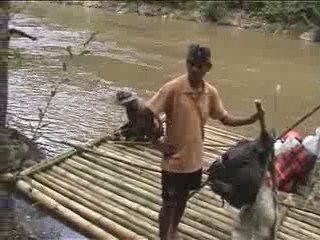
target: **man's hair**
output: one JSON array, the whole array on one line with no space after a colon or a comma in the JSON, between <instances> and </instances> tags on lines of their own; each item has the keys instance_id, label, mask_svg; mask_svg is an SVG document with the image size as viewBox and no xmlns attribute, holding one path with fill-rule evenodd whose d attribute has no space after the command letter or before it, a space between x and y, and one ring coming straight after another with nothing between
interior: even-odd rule
<instances>
[{"instance_id":1,"label":"man's hair","mask_svg":"<svg viewBox=\"0 0 320 240\"><path fill-rule=\"evenodd\" d=\"M187 63L194 64L211 64L211 53L210 48L206 47L203 47L197 44L192 44L190 45L189 46L187 56Z\"/></svg>"}]
</instances>

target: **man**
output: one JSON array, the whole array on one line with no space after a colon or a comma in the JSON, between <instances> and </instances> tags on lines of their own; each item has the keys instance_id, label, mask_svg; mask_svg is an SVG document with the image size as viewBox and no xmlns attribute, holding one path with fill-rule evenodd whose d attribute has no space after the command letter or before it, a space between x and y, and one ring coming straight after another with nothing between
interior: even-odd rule
<instances>
[{"instance_id":1,"label":"man","mask_svg":"<svg viewBox=\"0 0 320 240\"><path fill-rule=\"evenodd\" d=\"M187 70L187 74L168 82L146 103L146 107L155 115L162 113L166 113L166 121L167 127L165 139L165 144L158 144L164 153L164 156L161 164L162 170L162 195L163 201L159 216L159 228L160 239L174 239L178 238L177 233L178 226L186 206L188 194L190 190L194 190L199 188L201 182L202 170L203 146L203 127L209 117L213 119L220 120L224 125L231 126L239 126L251 124L257 121L262 113L256 113L249 117L245 118L235 117L231 115L225 110L217 89L203 79L207 72L209 72L212 66L211 61L211 53L209 48L196 45L190 45L188 51L186 64Z\"/></svg>"}]
</instances>

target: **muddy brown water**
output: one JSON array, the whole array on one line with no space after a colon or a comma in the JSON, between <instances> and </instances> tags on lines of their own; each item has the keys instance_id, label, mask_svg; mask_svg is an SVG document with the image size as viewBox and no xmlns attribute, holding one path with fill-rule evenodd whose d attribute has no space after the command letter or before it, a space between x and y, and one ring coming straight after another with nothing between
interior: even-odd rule
<instances>
[{"instance_id":1,"label":"muddy brown water","mask_svg":"<svg viewBox=\"0 0 320 240\"><path fill-rule=\"evenodd\" d=\"M236 28L220 27L210 24L204 24L131 15L122 15L110 14L100 9L87 9L76 6L67 6L45 3L32 3L22 12L13 17L10 24L38 38L37 42L15 37L11 42L11 46L19 49L24 58L21 65L10 70L9 105L10 116L8 123L23 130L30 135L30 122L18 119L15 115L26 118L37 119L39 108L43 108L51 88L63 78L61 64L67 53L64 49L68 46L77 46L86 41L92 32L99 31L97 38L88 45L91 54L74 58L68 69L69 82L61 85L56 96L52 101L45 120L51 124L41 130L43 135L58 140L71 140L83 142L93 139L106 133L117 127L125 120L124 111L114 104L114 95L117 90L124 88L136 90L143 98L149 98L164 82L185 72L184 58L188 44L197 43L207 45L212 49L213 67L206 79L218 88L226 108L233 114L248 115L255 111L253 101L257 98L261 99L266 112L267 124L269 128L274 127L279 131L294 122L297 118L311 109L320 102L320 45L299 40L283 38L249 30L243 31ZM50 239L49 234L58 229L59 239L85 239L85 237L62 225L42 212L37 218L38 212L23 200L17 200L17 208L22 220L33 229L41 239ZM303 134L313 133L319 124L320 114L317 113L297 129ZM65 149L62 145L53 143L44 138L39 139L49 157ZM238 132L252 137L258 132L258 124L253 126L237 128ZM277 101L277 113L275 113L275 89L279 83L282 87ZM220 123L210 122L216 125Z\"/></svg>"}]
</instances>

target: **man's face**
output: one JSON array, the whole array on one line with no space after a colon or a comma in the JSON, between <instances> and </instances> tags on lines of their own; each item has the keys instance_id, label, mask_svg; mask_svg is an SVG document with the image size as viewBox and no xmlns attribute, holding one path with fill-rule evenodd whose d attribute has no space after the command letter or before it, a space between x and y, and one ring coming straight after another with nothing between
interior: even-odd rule
<instances>
[{"instance_id":1,"label":"man's face","mask_svg":"<svg viewBox=\"0 0 320 240\"><path fill-rule=\"evenodd\" d=\"M197 64L188 62L187 65L187 69L189 77L196 80L202 80L206 73L210 71L212 65L210 64L212 63L205 63Z\"/></svg>"}]
</instances>

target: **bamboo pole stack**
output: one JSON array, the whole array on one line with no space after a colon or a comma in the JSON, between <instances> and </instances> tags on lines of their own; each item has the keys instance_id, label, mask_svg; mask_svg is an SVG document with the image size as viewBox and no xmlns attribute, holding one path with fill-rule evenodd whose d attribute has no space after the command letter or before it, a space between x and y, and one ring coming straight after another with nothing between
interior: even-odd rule
<instances>
[{"instance_id":1,"label":"bamboo pole stack","mask_svg":"<svg viewBox=\"0 0 320 240\"><path fill-rule=\"evenodd\" d=\"M95 239L158 239L158 213L161 206L160 167L161 155L149 146L139 145L110 143L103 138L90 145L91 151L73 151L65 154L43 164L24 171L25 177L17 182L17 187L28 196L69 221ZM215 240L228 240L230 236L234 218L238 211L229 206L222 208L220 198L211 192L209 188L205 187L190 199L180 226L180 232L184 239ZM278 239L298 239L289 234L293 226L301 226L304 230L297 230L293 231L296 236L306 236L312 239L319 234L319 215L307 215L303 212L289 210L278 234ZM205 144L213 146L219 144L224 145L233 144L244 137L230 132L212 127L206 127L206 133ZM214 148L206 149L205 159L210 162L219 157L226 148ZM302 221L307 218L308 222Z\"/></svg>"}]
</instances>

